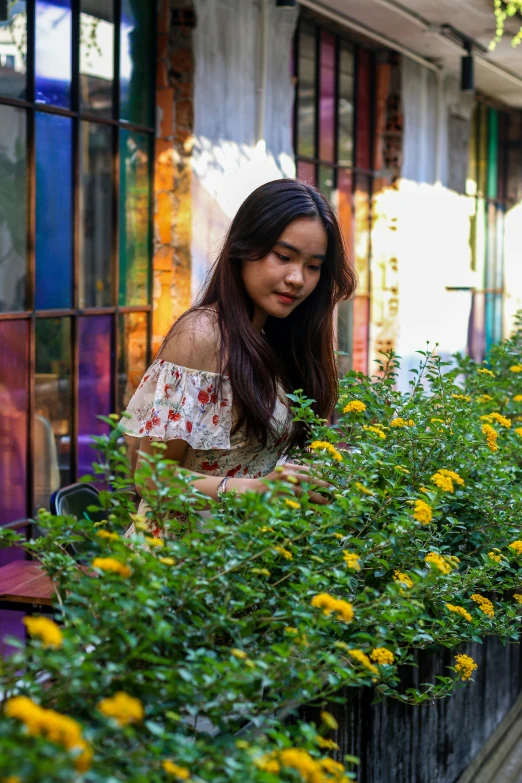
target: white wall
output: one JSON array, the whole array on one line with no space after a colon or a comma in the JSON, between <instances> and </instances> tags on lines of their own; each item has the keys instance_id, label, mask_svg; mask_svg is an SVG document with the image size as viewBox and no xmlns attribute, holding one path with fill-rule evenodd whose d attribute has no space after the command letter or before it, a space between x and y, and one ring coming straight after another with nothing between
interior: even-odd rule
<instances>
[{"instance_id":1,"label":"white wall","mask_svg":"<svg viewBox=\"0 0 522 783\"><path fill-rule=\"evenodd\" d=\"M282 176L295 177L292 141L293 90L290 68L293 35L297 17L297 8L277 8L273 0L195 0L198 21L194 35L195 80L194 85L195 117L192 189L193 224L192 229L192 295L196 296L205 274L216 255L229 222L246 196L260 184ZM267 21L267 87L265 95L264 143L257 138L261 70L263 13Z\"/></svg>"}]
</instances>

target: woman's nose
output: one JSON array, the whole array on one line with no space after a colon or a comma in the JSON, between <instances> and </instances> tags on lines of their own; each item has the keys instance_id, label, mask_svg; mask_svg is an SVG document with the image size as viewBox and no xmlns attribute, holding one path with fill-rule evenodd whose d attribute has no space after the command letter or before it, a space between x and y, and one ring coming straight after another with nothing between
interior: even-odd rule
<instances>
[{"instance_id":1,"label":"woman's nose","mask_svg":"<svg viewBox=\"0 0 522 783\"><path fill-rule=\"evenodd\" d=\"M304 282L302 270L300 267L295 267L289 271L285 277L285 282L292 285L297 286L303 286Z\"/></svg>"}]
</instances>

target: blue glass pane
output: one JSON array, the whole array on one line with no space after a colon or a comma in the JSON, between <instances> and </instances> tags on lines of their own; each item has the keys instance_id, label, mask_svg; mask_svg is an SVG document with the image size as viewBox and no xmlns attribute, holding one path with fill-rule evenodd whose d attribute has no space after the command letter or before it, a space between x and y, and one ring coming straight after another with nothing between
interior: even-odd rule
<instances>
[{"instance_id":1,"label":"blue glass pane","mask_svg":"<svg viewBox=\"0 0 522 783\"><path fill-rule=\"evenodd\" d=\"M130 122L150 127L152 122L153 55L153 37L154 3L149 0L122 0L120 47L120 118Z\"/></svg>"},{"instance_id":2,"label":"blue glass pane","mask_svg":"<svg viewBox=\"0 0 522 783\"><path fill-rule=\"evenodd\" d=\"M49 309L70 307L72 303L72 135L71 121L69 118L37 112L36 117L36 301L36 309Z\"/></svg>"},{"instance_id":3,"label":"blue glass pane","mask_svg":"<svg viewBox=\"0 0 522 783\"><path fill-rule=\"evenodd\" d=\"M36 30L35 35L36 43L35 66L35 100L41 102L64 107L70 107L71 75L71 0L36 0Z\"/></svg>"},{"instance_id":4,"label":"blue glass pane","mask_svg":"<svg viewBox=\"0 0 522 783\"><path fill-rule=\"evenodd\" d=\"M0 311L10 311L23 310L25 306L26 270L26 111L4 105L0 107Z\"/></svg>"},{"instance_id":5,"label":"blue glass pane","mask_svg":"<svg viewBox=\"0 0 522 783\"><path fill-rule=\"evenodd\" d=\"M91 317L81 317L79 321L79 385L78 396L78 475L81 476L91 472L91 465L98 456L92 446L92 436L105 434L108 430L107 425L98 419L99 415L107 415L112 412L112 342L113 316L93 316Z\"/></svg>"},{"instance_id":6,"label":"blue glass pane","mask_svg":"<svg viewBox=\"0 0 522 783\"><path fill-rule=\"evenodd\" d=\"M143 134L121 130L120 137L120 278L119 305L138 305L149 304L150 235L150 155L151 139Z\"/></svg>"},{"instance_id":7,"label":"blue glass pane","mask_svg":"<svg viewBox=\"0 0 522 783\"><path fill-rule=\"evenodd\" d=\"M23 99L26 99L26 65L27 43L27 26L26 3L21 0L15 0L15 2L7 2L7 16L0 15L0 95Z\"/></svg>"}]
</instances>

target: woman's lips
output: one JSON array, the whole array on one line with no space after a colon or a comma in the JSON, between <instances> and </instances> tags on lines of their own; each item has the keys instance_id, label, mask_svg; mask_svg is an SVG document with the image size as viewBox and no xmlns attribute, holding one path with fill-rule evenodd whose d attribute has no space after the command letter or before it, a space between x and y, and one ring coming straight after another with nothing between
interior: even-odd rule
<instances>
[{"instance_id":1,"label":"woman's lips","mask_svg":"<svg viewBox=\"0 0 522 783\"><path fill-rule=\"evenodd\" d=\"M279 298L282 303L289 304L293 304L295 301L295 297L289 296L282 294L276 292L276 296Z\"/></svg>"}]
</instances>

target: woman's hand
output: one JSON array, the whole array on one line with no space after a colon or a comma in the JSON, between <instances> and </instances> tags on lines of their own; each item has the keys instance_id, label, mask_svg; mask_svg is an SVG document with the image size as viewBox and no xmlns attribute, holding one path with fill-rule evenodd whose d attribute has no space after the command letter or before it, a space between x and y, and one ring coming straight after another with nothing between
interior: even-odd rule
<instances>
[{"instance_id":1,"label":"woman's hand","mask_svg":"<svg viewBox=\"0 0 522 783\"><path fill-rule=\"evenodd\" d=\"M294 493L298 496L302 494L304 490L300 486L302 482L326 489L330 491L334 489L332 485L325 481L316 477L311 468L306 465L290 462L286 462L285 464L278 466L268 475L255 481L260 483L259 491L264 491L264 482L269 481L277 481L286 482L292 484ZM319 504L327 504L331 502L330 498L325 497L317 492L310 489L308 492L311 502Z\"/></svg>"}]
</instances>

